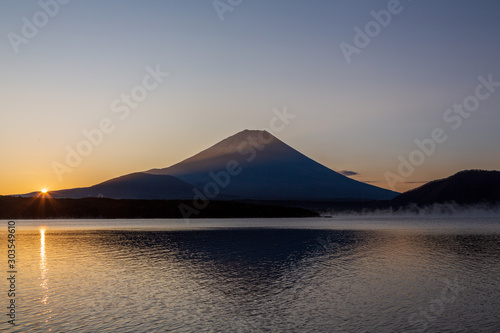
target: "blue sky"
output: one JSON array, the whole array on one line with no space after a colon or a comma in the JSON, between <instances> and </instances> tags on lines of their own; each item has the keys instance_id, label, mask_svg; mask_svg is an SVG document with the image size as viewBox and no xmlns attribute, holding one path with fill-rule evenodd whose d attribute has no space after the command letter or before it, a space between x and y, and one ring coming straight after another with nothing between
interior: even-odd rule
<instances>
[{"instance_id":1,"label":"blue sky","mask_svg":"<svg viewBox=\"0 0 500 333\"><path fill-rule=\"evenodd\" d=\"M59 7L57 13L31 37L15 51L9 36L23 36L23 16L32 23L42 9L37 1L4 1L0 2L0 51L2 55L0 84L2 101L1 150L4 161L0 167L0 195L35 191L42 187L57 189L91 185L122 174L171 165L243 129L267 128L276 108L297 115L284 130L274 134L298 150L335 170L349 170L360 173L352 178L388 188L387 171L398 176L399 157L407 158L417 147L414 141L429 138L433 129L441 127L449 138L408 175L399 179L396 189L402 191L429 180L448 176L465 168L499 169L498 146L500 139L500 88L480 104L479 108L454 131L442 118L445 111L474 93L480 75L500 82L500 38L500 4L494 1L399 1L399 14L391 14L391 21L348 63L339 45L343 42L354 45L355 27L362 28L375 18L369 12L387 10L390 1L268 1L260 0L224 1L233 10L224 12L222 22L212 1L72 1ZM112 102L144 81L148 66L170 73L123 121L111 108ZM75 149L84 138L82 131L96 129L103 118L111 119L115 128L70 171L58 177L54 169L54 162L66 165L67 147Z\"/></svg>"}]
</instances>

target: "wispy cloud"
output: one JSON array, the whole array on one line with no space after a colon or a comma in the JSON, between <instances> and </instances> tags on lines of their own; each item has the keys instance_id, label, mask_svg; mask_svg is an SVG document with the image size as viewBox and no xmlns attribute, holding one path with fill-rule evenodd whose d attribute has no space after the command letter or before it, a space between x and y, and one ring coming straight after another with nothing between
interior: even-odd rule
<instances>
[{"instance_id":1,"label":"wispy cloud","mask_svg":"<svg viewBox=\"0 0 500 333\"><path fill-rule=\"evenodd\" d=\"M359 173L354 171L347 170L343 170L338 172L341 174L347 176L352 176L359 175Z\"/></svg>"}]
</instances>

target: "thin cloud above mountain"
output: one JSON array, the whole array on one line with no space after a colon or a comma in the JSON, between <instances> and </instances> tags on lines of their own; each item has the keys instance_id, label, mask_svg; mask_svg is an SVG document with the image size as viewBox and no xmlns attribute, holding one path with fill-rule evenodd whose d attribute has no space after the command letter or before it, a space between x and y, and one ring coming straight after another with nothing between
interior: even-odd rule
<instances>
[{"instance_id":1,"label":"thin cloud above mountain","mask_svg":"<svg viewBox=\"0 0 500 333\"><path fill-rule=\"evenodd\" d=\"M343 171L339 171L339 173L345 176L352 176L359 175L359 173L354 171L346 170L341 170Z\"/></svg>"}]
</instances>

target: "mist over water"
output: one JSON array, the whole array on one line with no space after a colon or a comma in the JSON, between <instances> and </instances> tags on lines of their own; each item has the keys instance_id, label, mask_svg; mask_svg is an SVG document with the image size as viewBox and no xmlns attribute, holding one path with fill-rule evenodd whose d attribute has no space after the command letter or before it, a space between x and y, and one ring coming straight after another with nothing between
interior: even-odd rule
<instances>
[{"instance_id":1,"label":"mist over water","mask_svg":"<svg viewBox=\"0 0 500 333\"><path fill-rule=\"evenodd\" d=\"M204 220L189 224L179 220L101 220L19 221L19 269L18 325L12 332L41 331L63 332L72 331L93 332L106 330L124 332L166 331L181 332L495 332L500 324L498 291L500 287L500 227L498 218L469 219L373 218L350 217L327 219L282 219Z\"/></svg>"},{"instance_id":2,"label":"mist over water","mask_svg":"<svg viewBox=\"0 0 500 333\"><path fill-rule=\"evenodd\" d=\"M483 203L479 204L467 205L458 204L454 202L447 203L437 203L420 207L415 204L396 209L381 209L361 211L344 211L340 212L336 210L326 210L321 213L322 216L348 216L352 215L357 216L372 217L376 216L395 217L423 217L427 218L432 217L438 218L443 217L465 217L469 218L500 217L500 204L495 204Z\"/></svg>"}]
</instances>

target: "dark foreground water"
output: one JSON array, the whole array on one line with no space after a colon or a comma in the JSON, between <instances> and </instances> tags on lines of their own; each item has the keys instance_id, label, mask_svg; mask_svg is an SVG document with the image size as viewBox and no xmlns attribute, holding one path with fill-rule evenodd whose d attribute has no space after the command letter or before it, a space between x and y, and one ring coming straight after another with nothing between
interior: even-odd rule
<instances>
[{"instance_id":1,"label":"dark foreground water","mask_svg":"<svg viewBox=\"0 0 500 333\"><path fill-rule=\"evenodd\" d=\"M8 317L4 315L0 329L15 332L318 332L500 332L500 218L360 218L252 220L206 220L189 223L177 220L16 221L16 327L6 323ZM7 220L1 228L3 277L0 305L6 314L9 310L6 236Z\"/></svg>"}]
</instances>

